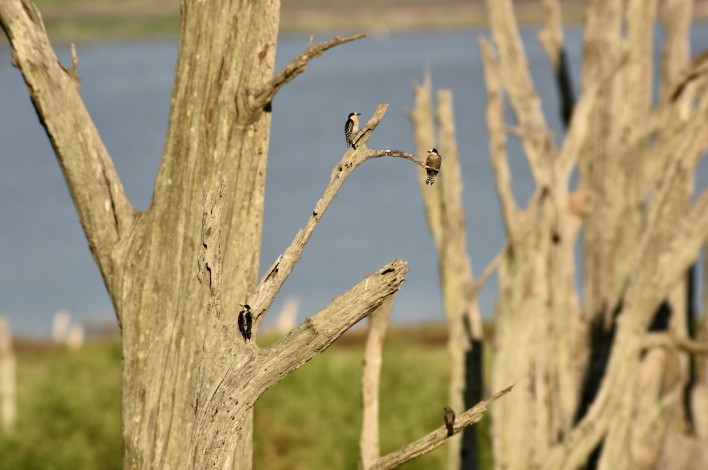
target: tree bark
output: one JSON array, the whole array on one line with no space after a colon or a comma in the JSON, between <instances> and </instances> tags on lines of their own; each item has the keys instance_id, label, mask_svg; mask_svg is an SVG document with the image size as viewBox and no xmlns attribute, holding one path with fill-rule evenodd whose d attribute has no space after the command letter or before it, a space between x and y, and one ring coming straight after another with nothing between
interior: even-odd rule
<instances>
[{"instance_id":1,"label":"tree bark","mask_svg":"<svg viewBox=\"0 0 708 470\"><path fill-rule=\"evenodd\" d=\"M122 332L123 366L122 407L125 468L178 468L185 460L194 413L191 404L205 323L203 311L208 294L195 287L195 263L201 217L201 182L215 183L219 175L227 176L235 189L225 205L224 229L228 243L224 248L224 274L232 284L224 299L227 320L234 320L234 308L256 284L270 114L252 106L250 95L272 77L279 13L279 1L203 2L183 1L178 56L166 144L151 205L145 212L136 212L126 198L111 161L80 98L76 62L71 70L62 67L51 49L36 8L27 0L10 0L0 7L0 18L12 44L14 61L23 73L33 101L53 145L94 255L114 304ZM250 467L250 418L246 420L241 460L244 468Z\"/></svg>"},{"instance_id":2,"label":"tree bark","mask_svg":"<svg viewBox=\"0 0 708 470\"><path fill-rule=\"evenodd\" d=\"M222 303L223 285L223 256L221 240L221 223L226 191L226 182L223 178L217 195L205 188L201 246L199 255L200 281L209 289L208 326L204 341L194 402L195 423L191 434L190 453L187 461L189 468L231 468L239 463L234 460L242 453L238 446L243 444L242 434L254 404L266 390L326 348L351 326L375 310L401 287L407 268L402 260L394 260L377 272L335 299L321 311L290 332L286 337L266 348L260 348L254 344L253 315L250 304L244 304L237 322L227 322Z\"/></svg>"},{"instance_id":3,"label":"tree bark","mask_svg":"<svg viewBox=\"0 0 708 470\"><path fill-rule=\"evenodd\" d=\"M194 415L193 393L205 329L204 307L207 303L207 292L195 286L195 266L202 212L202 182L214 185L221 174L228 179L233 190L225 202L222 228L226 242L223 248L223 275L230 287L224 294L224 322L235 324L238 305L256 285L260 247L270 113L250 107L249 96L272 76L278 27L279 1L238 2L183 2L177 63L166 143L151 206L138 220L138 225L117 247L123 268L113 280L111 291L123 329L123 410L124 464L129 468L177 468L185 462ZM252 419L250 410L244 421L235 468L251 468Z\"/></svg>"}]
</instances>

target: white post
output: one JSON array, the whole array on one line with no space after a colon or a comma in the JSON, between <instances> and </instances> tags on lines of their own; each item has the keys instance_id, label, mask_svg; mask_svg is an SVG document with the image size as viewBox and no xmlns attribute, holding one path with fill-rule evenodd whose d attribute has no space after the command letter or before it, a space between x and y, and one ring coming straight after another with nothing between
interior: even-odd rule
<instances>
[{"instance_id":1,"label":"white post","mask_svg":"<svg viewBox=\"0 0 708 470\"><path fill-rule=\"evenodd\" d=\"M278 316L275 326L277 333L281 335L286 335L293 329L296 323L300 302L297 297L291 297L286 300L280 313Z\"/></svg>"},{"instance_id":2,"label":"white post","mask_svg":"<svg viewBox=\"0 0 708 470\"><path fill-rule=\"evenodd\" d=\"M70 322L70 312L63 310L59 310L61 311L56 312L54 316L52 330L52 342L59 344L63 344L66 340Z\"/></svg>"},{"instance_id":3,"label":"white post","mask_svg":"<svg viewBox=\"0 0 708 470\"><path fill-rule=\"evenodd\" d=\"M83 347L84 341L84 330L83 326L79 324L75 324L70 327L66 339L66 344L69 350L73 351L77 351Z\"/></svg>"}]
</instances>

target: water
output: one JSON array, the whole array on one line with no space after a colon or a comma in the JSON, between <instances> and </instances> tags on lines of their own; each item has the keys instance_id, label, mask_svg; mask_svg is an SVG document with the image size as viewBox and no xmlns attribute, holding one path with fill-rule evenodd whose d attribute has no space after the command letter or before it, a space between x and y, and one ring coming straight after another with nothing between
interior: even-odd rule
<instances>
[{"instance_id":1,"label":"water","mask_svg":"<svg viewBox=\"0 0 708 470\"><path fill-rule=\"evenodd\" d=\"M343 127L348 112L357 111L367 120L379 102L391 103L387 114L369 142L369 146L414 151L411 126L403 111L412 107L412 81L422 79L424 67L431 67L434 86L453 90L470 249L476 274L480 272L503 245L504 237L492 175L483 113L485 98L482 67L477 44L484 30L376 36L338 47L311 63L305 73L282 89L273 102L273 120L268 167L261 272L282 252L307 218L325 186L331 170L345 151ZM11 67L7 44L0 47L0 261L0 312L9 315L14 332L25 334L48 334L54 312L66 308L78 321L111 321L112 306L89 251L69 194L47 139L37 119L19 72ZM433 243L425 221L413 164L397 159L379 159L367 162L350 177L324 217L269 314L272 321L287 297L297 296L301 302L299 318L313 314L364 276L396 256L408 260L411 269L394 308L393 321L439 321L443 320ZM176 40L139 42L103 42L78 46L82 95L114 161L131 202L141 210L148 206L163 146L176 53ZM562 136L557 113L558 102L548 62L531 29L523 33L532 73L551 126ZM509 151L517 200L526 202L533 189L519 144L512 139ZM278 44L277 69L307 47L307 36L283 36ZM573 77L579 77L581 30L570 28L566 37ZM693 30L692 50L698 52L708 47L708 24L702 24ZM483 312L492 313L496 287L493 279L479 294ZM706 188L708 168L702 165L697 189ZM62 62L71 63L68 47L57 48Z\"/></svg>"}]
</instances>

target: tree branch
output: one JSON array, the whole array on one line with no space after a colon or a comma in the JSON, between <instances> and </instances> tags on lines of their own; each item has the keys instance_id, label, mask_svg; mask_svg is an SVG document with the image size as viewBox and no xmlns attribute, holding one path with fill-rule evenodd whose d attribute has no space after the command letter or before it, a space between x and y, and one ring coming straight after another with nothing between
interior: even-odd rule
<instances>
[{"instance_id":1,"label":"tree branch","mask_svg":"<svg viewBox=\"0 0 708 470\"><path fill-rule=\"evenodd\" d=\"M427 453L442 445L448 438L446 426L442 426L423 437L377 460L371 468L373 470L381 470L393 468ZM487 410L488 405L508 393L514 388L514 384L494 394L488 399L479 403L456 418L454 425L454 433L456 434L468 426L479 422L483 417Z\"/></svg>"},{"instance_id":2,"label":"tree branch","mask_svg":"<svg viewBox=\"0 0 708 470\"><path fill-rule=\"evenodd\" d=\"M570 70L565 49L563 45L562 12L559 0L543 0L546 22L543 29L538 33L538 37L552 65L559 93L560 101L560 115L566 129L568 128L573 111L575 99L573 94L572 85L572 80L570 76Z\"/></svg>"},{"instance_id":3,"label":"tree branch","mask_svg":"<svg viewBox=\"0 0 708 470\"><path fill-rule=\"evenodd\" d=\"M504 111L498 63L494 58L493 46L489 41L481 40L480 45L483 61L488 103L485 110L487 127L490 138L490 153L505 226L510 240L514 241L518 240L518 209L511 185L511 176L506 149L506 138L504 120Z\"/></svg>"},{"instance_id":4,"label":"tree branch","mask_svg":"<svg viewBox=\"0 0 708 470\"><path fill-rule=\"evenodd\" d=\"M708 190L704 190L681 219L676 224L671 233L664 253L659 259L659 265L656 273L658 277L658 290L667 296L669 290L682 275L696 262L700 255L700 250L707 237L708 231Z\"/></svg>"},{"instance_id":5,"label":"tree branch","mask_svg":"<svg viewBox=\"0 0 708 470\"><path fill-rule=\"evenodd\" d=\"M690 354L703 355L708 355L708 343L678 337L670 333L648 333L643 343L644 349L658 348L679 350Z\"/></svg>"},{"instance_id":6,"label":"tree branch","mask_svg":"<svg viewBox=\"0 0 708 470\"><path fill-rule=\"evenodd\" d=\"M547 126L541 105L540 98L534 87L528 66L528 62L515 18L513 2L509 0L487 0L487 10L489 14L489 19L498 55L498 66L503 85L520 126L531 138L521 139L534 181L540 186L546 184L549 176L543 165L544 158L549 154L555 153L554 145Z\"/></svg>"},{"instance_id":7,"label":"tree branch","mask_svg":"<svg viewBox=\"0 0 708 470\"><path fill-rule=\"evenodd\" d=\"M264 386L264 390L276 383L292 371L311 359L326 348L353 325L376 310L388 298L397 292L405 281L404 276L408 271L405 261L394 259L378 271L338 297L332 300L329 305L312 317L308 318L298 327L290 332L286 337L266 348L267 358L264 365L273 374L263 374L263 380L268 381Z\"/></svg>"},{"instance_id":8,"label":"tree branch","mask_svg":"<svg viewBox=\"0 0 708 470\"><path fill-rule=\"evenodd\" d=\"M647 210L646 223L636 246L623 273L621 273L622 285L626 285L635 278L635 274L650 258L645 255L655 247L665 211L673 189L683 170L688 164L703 147L704 142L701 131L704 120L695 119L689 122L693 128L679 135L683 136L676 146L667 147L666 152L670 151L671 155L662 173L661 179ZM694 256L694 251L698 250L707 232L708 216L699 209L708 207L708 193L704 192L694 204L684 220L685 231L678 236L680 244L673 243L674 254L690 263ZM681 271L689 268L674 257L667 263L664 256L664 264L671 272L663 271L659 273L664 281L674 282L678 273L674 270L679 266ZM619 299L614 298L611 305L615 305ZM619 296L622 292L617 291L615 297ZM700 117L705 119L705 111ZM694 247L698 241L698 248Z\"/></svg>"},{"instance_id":9,"label":"tree branch","mask_svg":"<svg viewBox=\"0 0 708 470\"><path fill-rule=\"evenodd\" d=\"M472 299L475 299L479 291L486 283L500 264L510 247L509 241L504 246L490 262L476 281L474 281L470 295Z\"/></svg>"},{"instance_id":10,"label":"tree branch","mask_svg":"<svg viewBox=\"0 0 708 470\"><path fill-rule=\"evenodd\" d=\"M70 70L62 66L53 51L36 7L28 0L5 0L0 3L0 22L12 45L13 63L22 73L39 118L50 139L75 204L91 250L107 285L111 287L110 279L113 271L111 251L132 220L135 212L127 198L112 162L89 115L79 94L76 70L77 56L72 49L74 65Z\"/></svg>"},{"instance_id":11,"label":"tree branch","mask_svg":"<svg viewBox=\"0 0 708 470\"><path fill-rule=\"evenodd\" d=\"M234 337L227 325L213 323L205 337L196 394L198 407L193 428L189 461L193 468L230 468L237 441L224 436L233 436L239 433L253 405L264 392L325 349L351 326L374 311L404 283L404 275L408 270L402 260L396 259L334 300L330 304L279 341L266 348L260 349L251 341L240 341Z\"/></svg>"},{"instance_id":12,"label":"tree branch","mask_svg":"<svg viewBox=\"0 0 708 470\"><path fill-rule=\"evenodd\" d=\"M331 40L314 45L310 44L307 49L287 65L276 75L251 96L251 104L252 108L255 113L259 112L271 101L282 86L291 81L308 67L309 61L320 56L329 49L338 45L360 39L367 36L367 34L357 34L344 37L337 36Z\"/></svg>"},{"instance_id":13,"label":"tree branch","mask_svg":"<svg viewBox=\"0 0 708 470\"><path fill-rule=\"evenodd\" d=\"M379 150L374 149L369 151L369 153L366 157L366 159L376 158L386 156L397 158L402 158L407 159L424 169L434 169L427 166L426 163L415 158L415 155L397 150L389 150L391 149Z\"/></svg>"},{"instance_id":14,"label":"tree branch","mask_svg":"<svg viewBox=\"0 0 708 470\"><path fill-rule=\"evenodd\" d=\"M681 96L686 88L686 87L703 79L708 76L708 51L704 51L692 59L688 67L681 74L676 81L676 84L671 85L670 101L677 101Z\"/></svg>"},{"instance_id":15,"label":"tree branch","mask_svg":"<svg viewBox=\"0 0 708 470\"><path fill-rule=\"evenodd\" d=\"M323 195L316 204L312 213L305 226L298 231L290 245L274 262L263 277L255 291L249 296L247 303L252 309L254 316L254 331L258 327L265 313L272 303L277 293L298 262L306 245L320 220L334 198L347 178L357 166L369 159L383 156L402 157L420 164L413 155L395 150L372 150L367 148L366 144L372 133L385 114L388 104L380 104L366 126L359 131L356 139L358 143L356 149L349 149L338 164L334 167L328 184Z\"/></svg>"}]
</instances>

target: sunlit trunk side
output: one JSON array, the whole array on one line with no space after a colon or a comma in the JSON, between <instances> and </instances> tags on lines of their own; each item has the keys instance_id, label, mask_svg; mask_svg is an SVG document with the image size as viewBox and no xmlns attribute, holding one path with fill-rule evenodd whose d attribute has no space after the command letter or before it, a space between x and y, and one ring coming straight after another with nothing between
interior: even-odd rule
<instances>
[{"instance_id":1,"label":"sunlit trunk side","mask_svg":"<svg viewBox=\"0 0 708 470\"><path fill-rule=\"evenodd\" d=\"M248 94L272 77L279 17L279 0L201 2L184 0L182 8L178 55L167 136L162 162L155 185L155 196L148 210L140 216L138 225L116 250L122 269L113 280L113 296L122 321L123 337L123 415L124 465L128 468L181 468L187 460L194 409L195 383L207 318L205 313L209 291L200 287L196 277L202 215L202 183L215 188L220 176L228 178L230 190L223 209L223 276L230 282L223 299L225 320L235 323L239 305L256 286L261 237L266 165L271 113L263 112L255 122L249 122ZM250 416L244 423L235 468L251 468L252 452L252 420Z\"/></svg>"}]
</instances>

